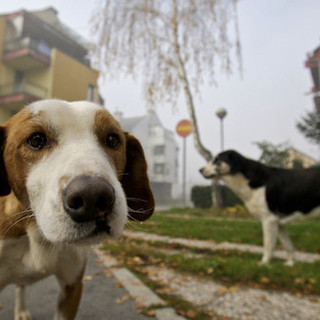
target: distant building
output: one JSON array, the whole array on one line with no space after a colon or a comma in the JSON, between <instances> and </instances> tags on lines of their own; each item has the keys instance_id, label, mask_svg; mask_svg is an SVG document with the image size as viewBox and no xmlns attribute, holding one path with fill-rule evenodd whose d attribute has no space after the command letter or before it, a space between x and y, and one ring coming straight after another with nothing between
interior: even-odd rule
<instances>
[{"instance_id":1,"label":"distant building","mask_svg":"<svg viewBox=\"0 0 320 320\"><path fill-rule=\"evenodd\" d=\"M296 149L291 147L287 150L288 152L288 167L291 168L303 167L306 168L315 165L317 161L313 158Z\"/></svg>"},{"instance_id":2,"label":"distant building","mask_svg":"<svg viewBox=\"0 0 320 320\"><path fill-rule=\"evenodd\" d=\"M314 93L314 100L316 108L320 111L320 47L317 47L313 52L308 54L308 57L305 63L305 66L310 69L311 74L314 86L311 91Z\"/></svg>"},{"instance_id":3,"label":"distant building","mask_svg":"<svg viewBox=\"0 0 320 320\"><path fill-rule=\"evenodd\" d=\"M139 117L127 118L123 118L122 112L117 112L113 115L117 118L124 130L130 132L140 140L143 146L148 164L149 175L153 191L157 200L166 200L172 198L172 186L178 182L178 147L174 137L174 133L163 126L157 114L153 111L149 111L147 115Z\"/></svg>"},{"instance_id":4,"label":"distant building","mask_svg":"<svg viewBox=\"0 0 320 320\"><path fill-rule=\"evenodd\" d=\"M23 10L0 16L0 123L5 121L13 114L20 110L23 106L33 101L45 98L57 98L67 100L90 100L98 102L99 98L97 83L99 73L91 67L88 55L88 45L83 39L59 20L57 11L52 7L39 11L27 11Z\"/></svg>"}]
</instances>

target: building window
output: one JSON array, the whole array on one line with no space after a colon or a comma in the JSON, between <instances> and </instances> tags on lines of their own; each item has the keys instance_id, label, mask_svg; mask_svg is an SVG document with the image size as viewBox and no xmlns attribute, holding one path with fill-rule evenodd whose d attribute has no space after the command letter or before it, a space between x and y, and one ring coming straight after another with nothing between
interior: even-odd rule
<instances>
[{"instance_id":1,"label":"building window","mask_svg":"<svg viewBox=\"0 0 320 320\"><path fill-rule=\"evenodd\" d=\"M165 153L165 145L156 145L154 148L154 155L164 155Z\"/></svg>"},{"instance_id":2,"label":"building window","mask_svg":"<svg viewBox=\"0 0 320 320\"><path fill-rule=\"evenodd\" d=\"M95 89L94 85L90 84L89 84L88 88L87 99L89 101L94 101L94 89Z\"/></svg>"},{"instance_id":3,"label":"building window","mask_svg":"<svg viewBox=\"0 0 320 320\"><path fill-rule=\"evenodd\" d=\"M165 167L164 164L157 164L157 162L154 166L154 173L157 174L163 174L164 172Z\"/></svg>"}]
</instances>

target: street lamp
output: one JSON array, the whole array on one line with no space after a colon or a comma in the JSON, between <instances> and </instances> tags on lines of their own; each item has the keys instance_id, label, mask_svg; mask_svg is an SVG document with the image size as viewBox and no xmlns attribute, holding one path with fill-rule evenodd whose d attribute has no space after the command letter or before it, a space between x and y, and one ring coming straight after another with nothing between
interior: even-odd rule
<instances>
[{"instance_id":1,"label":"street lamp","mask_svg":"<svg viewBox=\"0 0 320 320\"><path fill-rule=\"evenodd\" d=\"M224 107L220 108L216 111L216 115L220 120L220 130L221 146L221 151L225 150L224 149L224 133L223 124L223 120L226 116L227 115L227 111Z\"/></svg>"}]
</instances>

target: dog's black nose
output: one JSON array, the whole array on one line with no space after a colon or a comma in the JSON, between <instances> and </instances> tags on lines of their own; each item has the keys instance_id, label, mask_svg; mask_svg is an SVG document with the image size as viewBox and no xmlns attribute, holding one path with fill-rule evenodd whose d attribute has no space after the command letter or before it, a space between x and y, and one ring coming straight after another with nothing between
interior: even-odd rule
<instances>
[{"instance_id":1,"label":"dog's black nose","mask_svg":"<svg viewBox=\"0 0 320 320\"><path fill-rule=\"evenodd\" d=\"M107 216L112 210L115 200L115 191L111 184L103 177L81 175L71 180L70 182L64 190L62 195L63 205L65 210L75 222L81 223L96 220L105 220Z\"/></svg>"}]
</instances>

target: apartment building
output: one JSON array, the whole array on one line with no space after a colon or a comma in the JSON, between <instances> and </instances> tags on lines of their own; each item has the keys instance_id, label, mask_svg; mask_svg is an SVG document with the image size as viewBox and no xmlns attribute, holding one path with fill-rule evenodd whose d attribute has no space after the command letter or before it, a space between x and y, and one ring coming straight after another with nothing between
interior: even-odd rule
<instances>
[{"instance_id":1,"label":"apartment building","mask_svg":"<svg viewBox=\"0 0 320 320\"><path fill-rule=\"evenodd\" d=\"M174 133L164 127L155 111L151 110L145 116L128 118L124 118L122 112L116 112L114 115L121 124L124 129L137 137L140 141L143 147L148 165L148 172L152 189L157 200L168 200L172 199L172 193L174 185L178 183L178 146L174 138Z\"/></svg>"},{"instance_id":2,"label":"apartment building","mask_svg":"<svg viewBox=\"0 0 320 320\"><path fill-rule=\"evenodd\" d=\"M91 67L88 55L88 43L58 19L58 13L53 7L38 11L30 11L22 10L8 14L0 15L0 123L2 123L28 103L45 98L54 98L68 100L87 100L100 102L97 84L99 72Z\"/></svg>"},{"instance_id":3,"label":"apartment building","mask_svg":"<svg viewBox=\"0 0 320 320\"><path fill-rule=\"evenodd\" d=\"M288 154L288 168L296 168L303 167L305 168L313 166L318 162L313 158L308 155L307 155L299 150L296 149L292 147L291 147L287 150Z\"/></svg>"}]
</instances>

